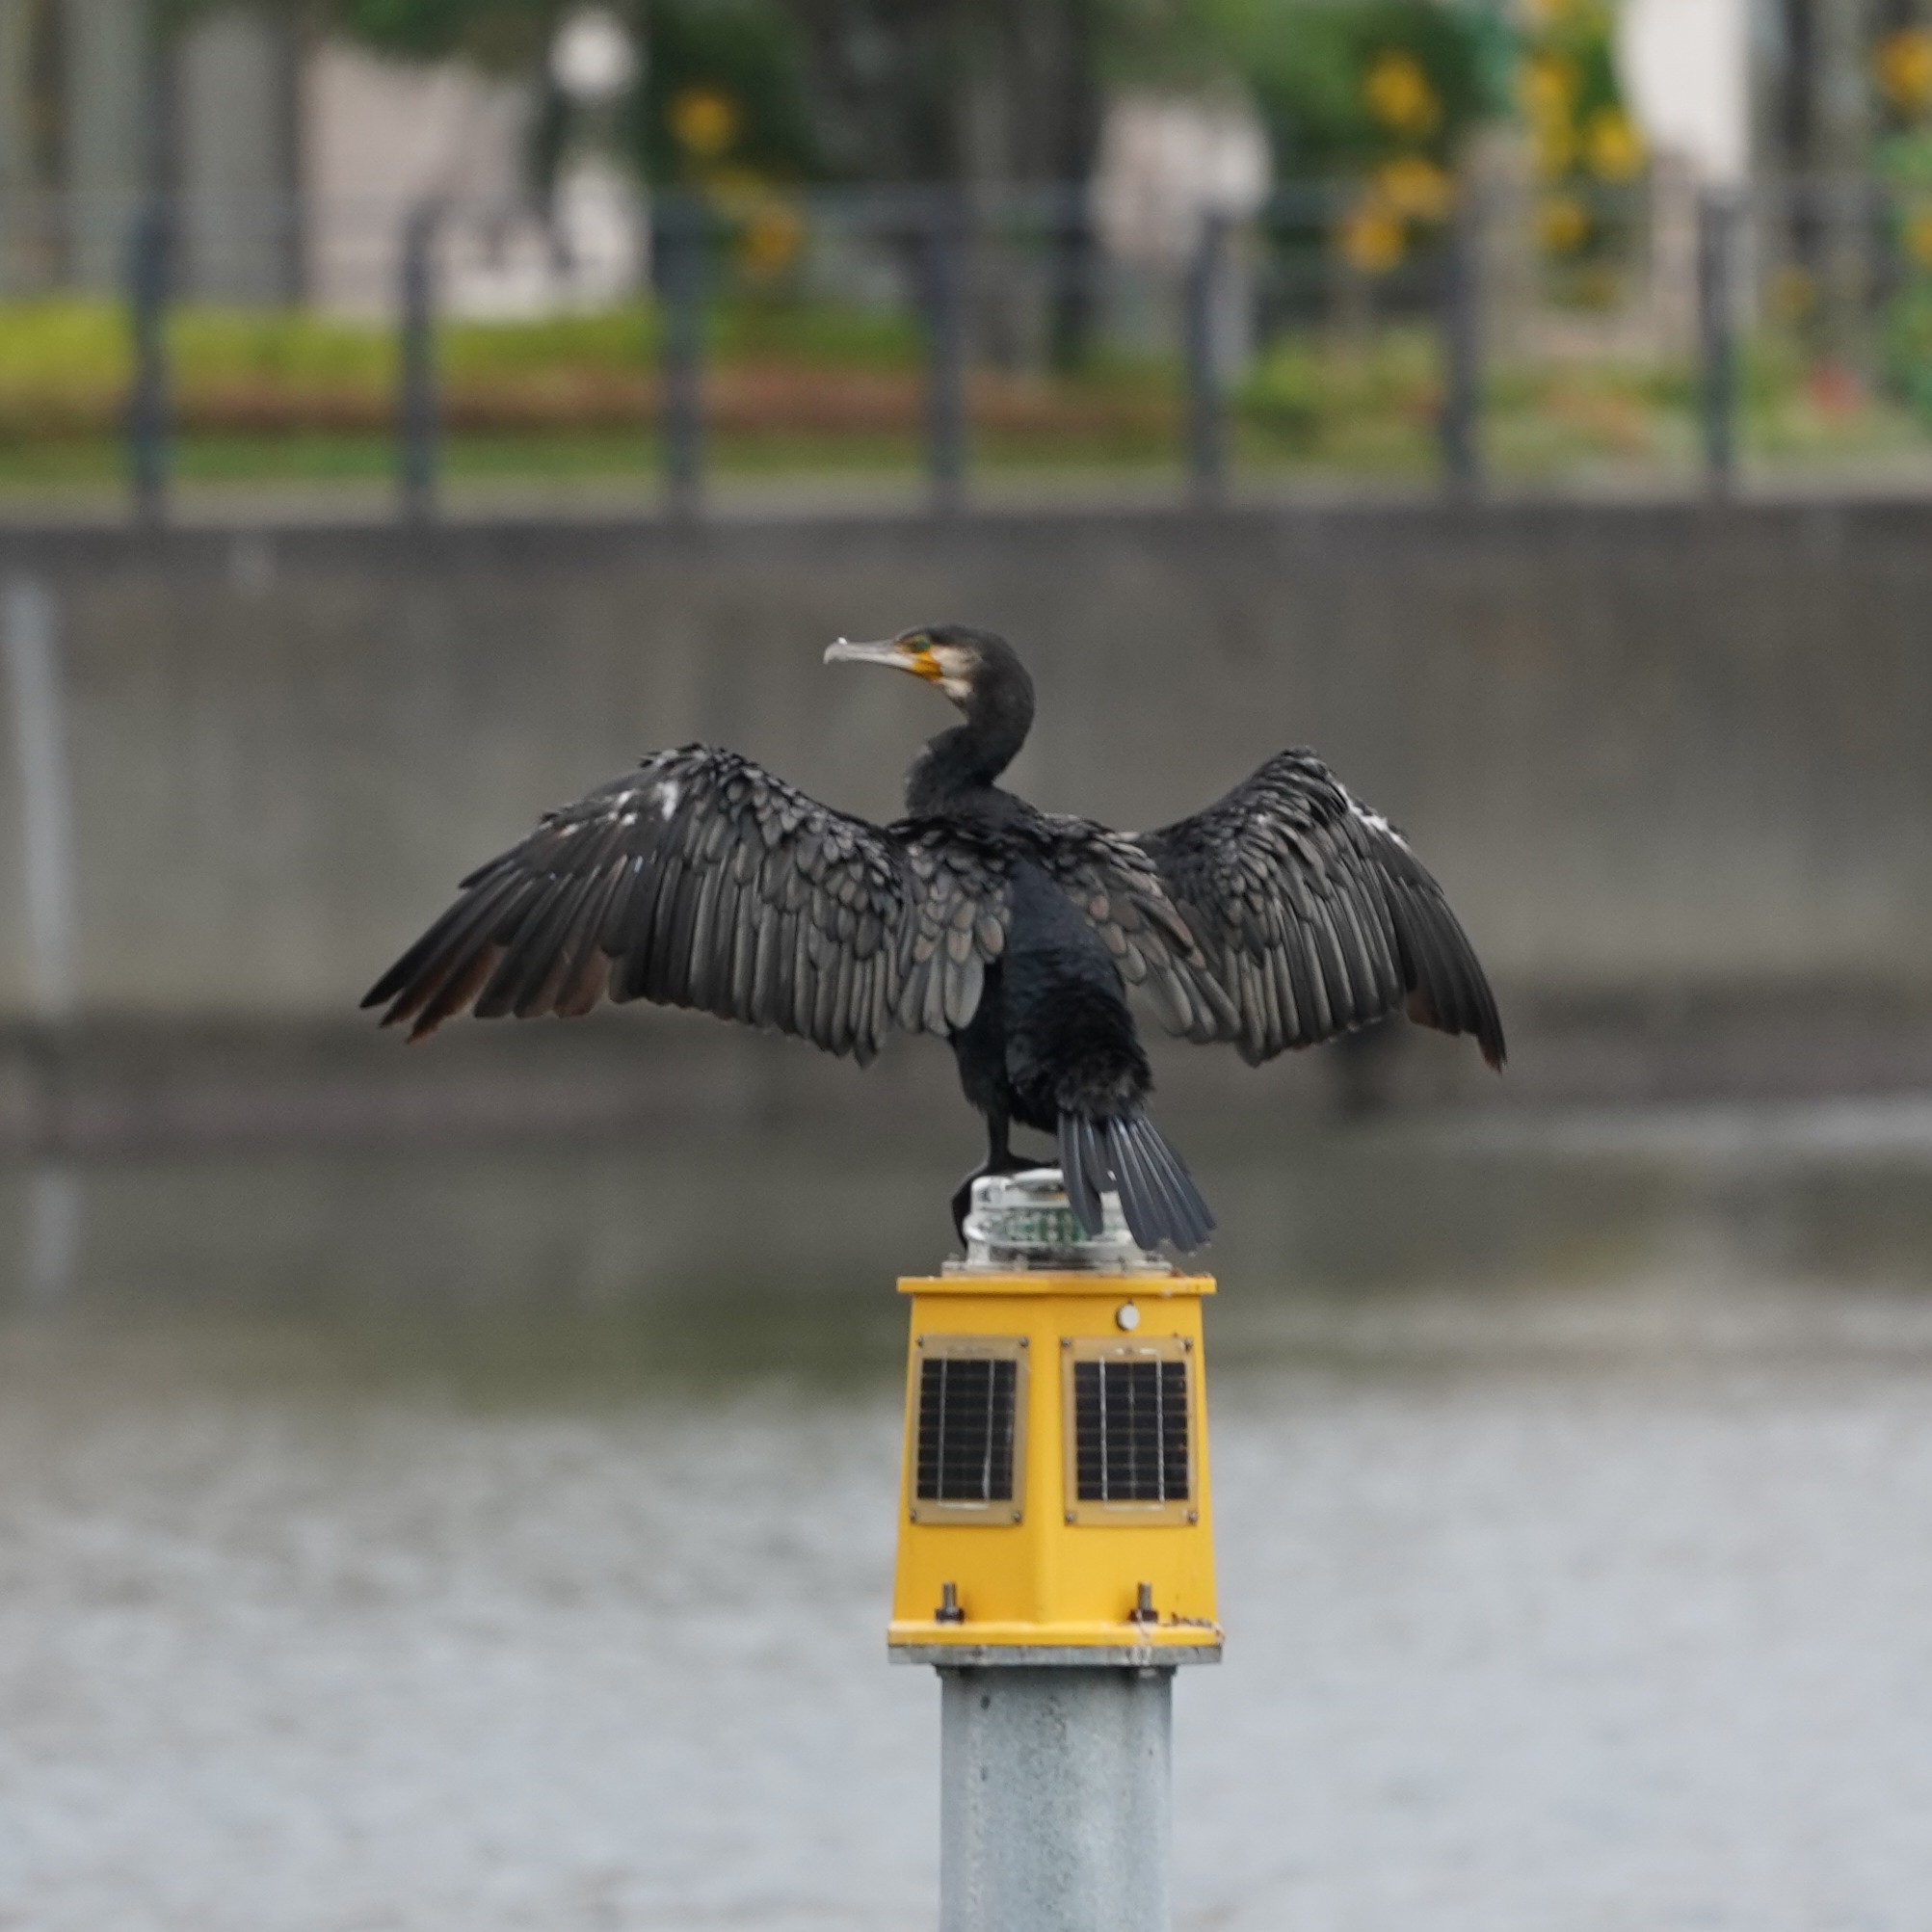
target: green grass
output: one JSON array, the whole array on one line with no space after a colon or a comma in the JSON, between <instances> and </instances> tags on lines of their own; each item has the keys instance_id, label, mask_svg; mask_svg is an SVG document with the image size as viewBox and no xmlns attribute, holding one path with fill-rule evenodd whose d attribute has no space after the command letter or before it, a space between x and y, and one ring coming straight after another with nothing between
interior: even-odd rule
<instances>
[{"instance_id":1,"label":"green grass","mask_svg":"<svg viewBox=\"0 0 1932 1932\"><path fill-rule=\"evenodd\" d=\"M171 381L178 394L251 384L384 399L394 389L398 366L396 331L384 324L321 316L305 310L244 309L187 304L171 311L166 335ZM45 416L51 425L80 410L103 418L119 407L132 375L132 340L120 306L90 298L0 302L0 421ZM437 361L443 379L454 384L534 377L633 378L655 367L659 319L649 305L633 304L595 314L519 322L446 321L437 329ZM922 351L917 331L903 318L840 308L741 302L716 305L707 318L706 352L718 360L768 359L840 367L905 369L916 366Z\"/></svg>"},{"instance_id":2,"label":"green grass","mask_svg":"<svg viewBox=\"0 0 1932 1932\"><path fill-rule=\"evenodd\" d=\"M397 373L393 331L380 326L301 313L182 307L170 320L172 377L191 428L174 444L173 473L184 485L383 486L394 476L395 451L386 427ZM524 323L449 322L438 331L439 372L452 392L481 409L443 439L443 472L451 483L653 483L662 462L639 386L657 356L656 317L642 304L598 314ZM1440 370L1433 330L1398 323L1353 340L1308 332L1276 340L1231 396L1230 451L1240 474L1427 480L1437 472ZM111 304L66 300L0 304L0 486L10 496L118 490L125 463L115 437L129 371L124 320ZM1506 366L1490 372L1482 431L1487 463L1499 479L1532 482L1610 471L1662 477L1693 474L1699 460L1695 372L1687 366L1596 363ZM1010 379L970 442L978 472L1169 474L1180 465L1183 428L1176 368L1160 357L1108 355L1075 379ZM1747 462L1777 468L1903 465L1932 456L1932 435L1902 400L1827 385L1794 342L1766 333L1744 359L1741 443ZM746 299L719 304L709 316L707 353L715 369L784 377L774 393L817 395L862 376L914 382L922 354L918 333L903 316ZM707 463L723 478L845 476L915 480L923 466L920 426L887 413L851 413L852 429L718 430L707 438Z\"/></svg>"}]
</instances>

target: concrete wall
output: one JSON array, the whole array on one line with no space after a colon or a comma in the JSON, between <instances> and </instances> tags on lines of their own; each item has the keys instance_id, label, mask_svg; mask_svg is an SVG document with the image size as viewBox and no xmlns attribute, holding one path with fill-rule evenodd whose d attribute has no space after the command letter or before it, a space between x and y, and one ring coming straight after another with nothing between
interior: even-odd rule
<instances>
[{"instance_id":1,"label":"concrete wall","mask_svg":"<svg viewBox=\"0 0 1932 1932\"><path fill-rule=\"evenodd\" d=\"M1409 826L1501 983L1548 994L1813 983L1922 986L1932 939L1932 507L1556 508L985 517L948 528L909 521L456 528L418 538L386 529L137 536L88 530L0 535L0 578L42 582L57 598L73 780L81 1007L93 1014L319 1016L342 1013L478 860L518 836L534 815L661 745L698 736L738 745L838 806L887 815L911 747L948 717L935 694L905 679L818 662L824 642L952 616L1006 630L1037 671L1042 724L1015 779L1040 804L1139 826L1191 810L1284 743L1311 741L1358 791ZM0 776L0 1015L22 1012L29 990L16 752Z\"/></svg>"}]
</instances>

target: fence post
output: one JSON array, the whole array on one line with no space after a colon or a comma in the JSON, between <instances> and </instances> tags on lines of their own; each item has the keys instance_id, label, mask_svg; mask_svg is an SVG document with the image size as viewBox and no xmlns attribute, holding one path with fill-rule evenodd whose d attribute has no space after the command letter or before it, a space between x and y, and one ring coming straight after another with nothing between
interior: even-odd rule
<instances>
[{"instance_id":1,"label":"fence post","mask_svg":"<svg viewBox=\"0 0 1932 1932\"><path fill-rule=\"evenodd\" d=\"M71 1019L76 1007L77 918L72 786L58 609L52 591L35 578L10 580L0 596L0 639L13 721L13 750L18 781L17 816L24 935L32 1003L36 1018L51 1028Z\"/></svg>"},{"instance_id":2,"label":"fence post","mask_svg":"<svg viewBox=\"0 0 1932 1932\"><path fill-rule=\"evenodd\" d=\"M667 507L675 516L694 516L701 507L703 477L702 340L705 228L702 206L683 195L667 196L658 234L663 329L660 357L660 409Z\"/></svg>"},{"instance_id":3,"label":"fence post","mask_svg":"<svg viewBox=\"0 0 1932 1932\"><path fill-rule=\"evenodd\" d=\"M1216 310L1221 287L1229 224L1226 216L1210 212L1204 217L1198 244L1187 274L1184 302L1184 339L1187 449L1190 483L1197 503L1216 505L1225 499L1227 475L1224 400L1216 339Z\"/></svg>"},{"instance_id":4,"label":"fence post","mask_svg":"<svg viewBox=\"0 0 1932 1932\"><path fill-rule=\"evenodd\" d=\"M1466 187L1445 240L1443 297L1442 312L1442 398L1439 426L1443 481L1451 496L1473 497L1482 482L1480 437L1483 350L1481 325L1481 286L1482 207L1472 189Z\"/></svg>"},{"instance_id":5,"label":"fence post","mask_svg":"<svg viewBox=\"0 0 1932 1932\"><path fill-rule=\"evenodd\" d=\"M148 202L136 217L129 244L128 289L134 369L127 406L126 432L133 516L141 525L158 528L166 519L170 448L169 397L165 333L170 277L171 236L169 211L159 199Z\"/></svg>"},{"instance_id":6,"label":"fence post","mask_svg":"<svg viewBox=\"0 0 1932 1932\"><path fill-rule=\"evenodd\" d=\"M404 225L400 265L399 312L399 388L397 402L399 513L405 523L423 524L436 516L439 466L439 413L434 338L436 302L434 248L440 211L434 203L423 203L410 211Z\"/></svg>"},{"instance_id":7,"label":"fence post","mask_svg":"<svg viewBox=\"0 0 1932 1932\"><path fill-rule=\"evenodd\" d=\"M1738 387L1735 297L1735 238L1740 205L1728 191L1711 189L1700 195L1698 218L1698 272L1701 424L1707 491L1714 498L1728 497L1735 487Z\"/></svg>"},{"instance_id":8,"label":"fence post","mask_svg":"<svg viewBox=\"0 0 1932 1932\"><path fill-rule=\"evenodd\" d=\"M963 505L967 460L967 419L965 295L968 227L965 205L957 195L940 192L931 204L925 239L925 297L928 360L926 405L927 461L933 511L940 516L956 513Z\"/></svg>"},{"instance_id":9,"label":"fence post","mask_svg":"<svg viewBox=\"0 0 1932 1932\"><path fill-rule=\"evenodd\" d=\"M1077 185L1053 192L1050 213L1050 242L1048 357L1051 370L1060 375L1077 373L1089 360L1097 316L1095 278L1097 240L1086 189Z\"/></svg>"}]
</instances>

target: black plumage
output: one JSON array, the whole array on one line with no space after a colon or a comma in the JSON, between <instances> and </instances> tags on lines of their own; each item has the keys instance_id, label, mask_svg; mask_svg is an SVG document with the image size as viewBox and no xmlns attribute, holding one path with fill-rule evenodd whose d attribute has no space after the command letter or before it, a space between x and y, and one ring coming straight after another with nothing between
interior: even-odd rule
<instances>
[{"instance_id":1,"label":"black plumage","mask_svg":"<svg viewBox=\"0 0 1932 1932\"><path fill-rule=\"evenodd\" d=\"M1503 1064L1504 1037L1487 979L1439 887L1392 826L1353 798L1308 750L1282 752L1213 807L1140 835L1040 812L995 783L1031 728L1034 689L1011 646L988 632L939 625L876 645L834 645L826 657L887 664L936 682L966 719L929 743L908 773L906 817L884 828L824 807L734 752L695 745L652 754L635 771L545 816L528 838L463 880L458 899L364 998L419 1039L466 1008L482 1018L585 1014L603 997L697 1008L869 1061L892 1027L949 1039L966 1097L989 1123L988 1174L1033 1165L1009 1146L1013 1123L1054 1136L1070 1198L1084 1225L1098 1231L1101 1192L1116 1191L1137 1241L1194 1250L1214 1224L1183 1164L1146 1116L1152 1079L1127 1000L1140 988L1170 1030L1198 1042L1231 1041L1254 1064L1405 1010L1423 1024L1473 1036L1492 1067Z\"/></svg>"}]
</instances>

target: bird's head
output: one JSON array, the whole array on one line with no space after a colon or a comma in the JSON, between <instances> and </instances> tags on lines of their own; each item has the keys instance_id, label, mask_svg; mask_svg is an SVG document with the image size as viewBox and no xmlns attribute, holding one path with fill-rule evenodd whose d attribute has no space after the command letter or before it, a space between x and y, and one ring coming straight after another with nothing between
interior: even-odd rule
<instances>
[{"instance_id":1,"label":"bird's head","mask_svg":"<svg viewBox=\"0 0 1932 1932\"><path fill-rule=\"evenodd\" d=\"M962 625L920 625L883 642L855 643L842 638L826 648L825 661L879 664L912 674L933 683L969 718L990 709L1004 709L1020 701L1030 717L1032 705L1032 681L1010 645L997 634Z\"/></svg>"},{"instance_id":2,"label":"bird's head","mask_svg":"<svg viewBox=\"0 0 1932 1932\"><path fill-rule=\"evenodd\" d=\"M992 782L1024 743L1035 711L1032 680L1010 645L995 633L959 625L915 626L886 642L855 643L842 639L826 648L825 660L879 664L912 674L936 685L965 715L966 723L932 740L908 776L908 807L915 812L935 808L963 790Z\"/></svg>"}]
</instances>

